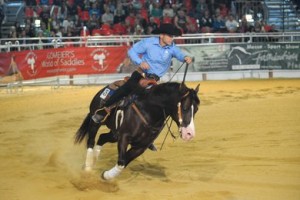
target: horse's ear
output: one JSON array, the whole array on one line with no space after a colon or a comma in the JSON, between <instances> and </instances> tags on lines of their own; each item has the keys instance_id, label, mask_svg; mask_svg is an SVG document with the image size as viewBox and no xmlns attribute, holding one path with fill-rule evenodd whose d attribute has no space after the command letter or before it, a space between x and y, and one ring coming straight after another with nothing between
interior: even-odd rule
<instances>
[{"instance_id":1,"label":"horse's ear","mask_svg":"<svg viewBox=\"0 0 300 200\"><path fill-rule=\"evenodd\" d=\"M200 85L200 82L196 87L195 89L196 93L198 93Z\"/></svg>"}]
</instances>

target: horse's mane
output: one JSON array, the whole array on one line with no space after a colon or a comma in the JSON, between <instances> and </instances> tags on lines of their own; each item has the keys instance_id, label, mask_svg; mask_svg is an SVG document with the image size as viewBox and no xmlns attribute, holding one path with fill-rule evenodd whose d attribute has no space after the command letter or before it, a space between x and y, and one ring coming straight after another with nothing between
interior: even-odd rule
<instances>
[{"instance_id":1,"label":"horse's mane","mask_svg":"<svg viewBox=\"0 0 300 200\"><path fill-rule=\"evenodd\" d=\"M183 86L181 83L175 82L166 82L154 86L150 89L143 94L145 95L140 96L140 100L148 101L150 103L156 105L164 105L169 102L170 104L173 100L176 104L178 102L180 97L189 90L184 83Z\"/></svg>"}]
</instances>

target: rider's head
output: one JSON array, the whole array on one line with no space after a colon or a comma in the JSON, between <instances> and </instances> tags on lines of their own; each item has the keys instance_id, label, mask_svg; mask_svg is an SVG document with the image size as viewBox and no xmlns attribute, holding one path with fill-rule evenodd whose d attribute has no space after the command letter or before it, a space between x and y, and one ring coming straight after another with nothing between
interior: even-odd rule
<instances>
[{"instance_id":1,"label":"rider's head","mask_svg":"<svg viewBox=\"0 0 300 200\"><path fill-rule=\"evenodd\" d=\"M181 36L181 30L177 28L177 27L172 24L167 24L161 24L159 28L156 29L151 33L155 34L159 34L160 39L160 43L162 46L171 45L173 42L173 38L176 36Z\"/></svg>"}]
</instances>

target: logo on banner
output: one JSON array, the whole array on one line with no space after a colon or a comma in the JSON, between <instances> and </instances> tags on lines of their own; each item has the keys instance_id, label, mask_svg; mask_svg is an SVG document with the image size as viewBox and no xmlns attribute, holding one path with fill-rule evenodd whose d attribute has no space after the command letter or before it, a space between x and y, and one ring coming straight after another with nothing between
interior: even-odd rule
<instances>
[{"instance_id":1,"label":"logo on banner","mask_svg":"<svg viewBox=\"0 0 300 200\"><path fill-rule=\"evenodd\" d=\"M37 68L36 64L37 56L34 52L30 52L26 55L25 60L27 64L27 70L26 70L29 75L31 76L35 76L37 73Z\"/></svg>"},{"instance_id":2,"label":"logo on banner","mask_svg":"<svg viewBox=\"0 0 300 200\"><path fill-rule=\"evenodd\" d=\"M109 56L109 52L107 50L100 48L99 48L95 50L91 53L92 60L93 58L93 63L92 68L97 71L101 72L106 70L108 66L106 62L107 57Z\"/></svg>"}]
</instances>

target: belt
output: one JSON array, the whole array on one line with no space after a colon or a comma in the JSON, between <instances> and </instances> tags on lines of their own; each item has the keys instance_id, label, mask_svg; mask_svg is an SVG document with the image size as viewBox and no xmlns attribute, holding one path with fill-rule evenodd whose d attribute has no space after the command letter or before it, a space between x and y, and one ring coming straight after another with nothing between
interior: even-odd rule
<instances>
[{"instance_id":1,"label":"belt","mask_svg":"<svg viewBox=\"0 0 300 200\"><path fill-rule=\"evenodd\" d=\"M150 73L146 73L146 77L150 79L154 79L155 81L159 81L160 79L160 77L155 74Z\"/></svg>"},{"instance_id":2,"label":"belt","mask_svg":"<svg viewBox=\"0 0 300 200\"><path fill-rule=\"evenodd\" d=\"M154 79L155 81L159 81L160 79L160 77L155 74L151 73L144 72L139 66L136 70L138 72L145 78Z\"/></svg>"}]
</instances>

